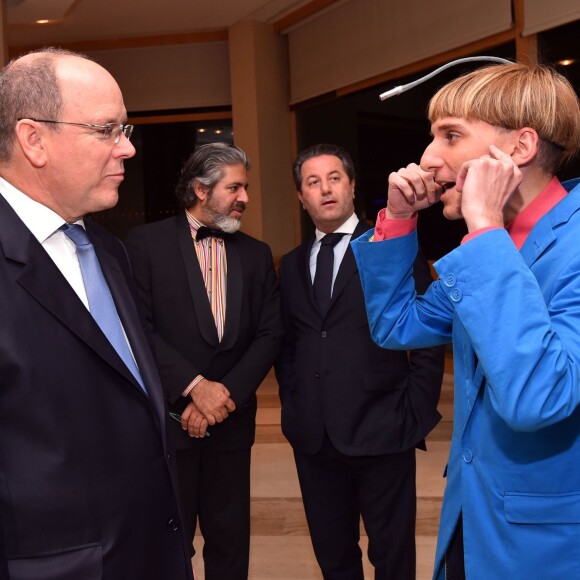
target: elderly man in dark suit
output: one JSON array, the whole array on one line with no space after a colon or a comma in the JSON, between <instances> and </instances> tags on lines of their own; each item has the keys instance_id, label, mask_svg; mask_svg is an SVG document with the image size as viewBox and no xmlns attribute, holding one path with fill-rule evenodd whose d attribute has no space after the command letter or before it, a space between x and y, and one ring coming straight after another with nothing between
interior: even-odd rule
<instances>
[{"instance_id":1,"label":"elderly man in dark suit","mask_svg":"<svg viewBox=\"0 0 580 580\"><path fill-rule=\"evenodd\" d=\"M443 351L439 348L407 352L382 350L371 339L360 281L349 243L370 228L354 214L355 171L349 154L339 146L321 144L300 152L294 164L294 176L299 199L316 226L315 236L281 259L280 278L285 335L283 350L276 367L282 405L282 428L293 449L314 550L325 580L364 580L358 534L361 514L369 538L368 554L378 580L410 580L415 578L415 447L424 448L424 438L440 419L437 408L443 370ZM419 292L432 280L425 260L415 261L415 279Z\"/></svg>"},{"instance_id":2,"label":"elderly man in dark suit","mask_svg":"<svg viewBox=\"0 0 580 580\"><path fill-rule=\"evenodd\" d=\"M162 388L133 297L128 260L121 243L83 216L116 205L124 161L135 154L120 88L109 73L94 62L66 51L47 49L14 60L0 74L0 334L0 577L15 580L186 580L192 578L190 552L180 528L178 505L167 462L165 443L165 416Z\"/></svg>"},{"instance_id":3,"label":"elderly man in dark suit","mask_svg":"<svg viewBox=\"0 0 580 580\"><path fill-rule=\"evenodd\" d=\"M247 157L241 149L220 143L202 145L184 165L175 191L184 210L174 217L138 228L129 233L128 244L147 318L152 327L155 349L165 389L175 422L170 425L170 437L176 450L182 504L193 540L197 517L204 540L205 580L242 580L247 578L249 558L250 459L255 430L256 402L255 392L279 353L281 328L277 279L270 250L266 244L238 231L242 214L248 202Z\"/></svg>"}]
</instances>

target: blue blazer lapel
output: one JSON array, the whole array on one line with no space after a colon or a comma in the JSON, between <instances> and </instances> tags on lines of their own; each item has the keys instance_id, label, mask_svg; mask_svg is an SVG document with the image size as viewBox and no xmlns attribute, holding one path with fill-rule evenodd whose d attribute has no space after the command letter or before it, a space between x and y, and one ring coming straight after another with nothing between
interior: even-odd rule
<instances>
[{"instance_id":1,"label":"blue blazer lapel","mask_svg":"<svg viewBox=\"0 0 580 580\"><path fill-rule=\"evenodd\" d=\"M533 228L521 249L520 252L529 267L556 241L556 230L561 224L566 223L575 212L580 210L580 186L577 185L578 180L571 182L562 184L565 186L572 186L576 185L556 206L540 219Z\"/></svg>"},{"instance_id":2,"label":"blue blazer lapel","mask_svg":"<svg viewBox=\"0 0 580 580\"><path fill-rule=\"evenodd\" d=\"M176 221L178 241L186 275L192 298L192 300L200 332L204 340L210 345L215 346L219 345L219 340L214 318L212 313L199 263L190 231L186 216L183 212L182 214L178 215Z\"/></svg>"}]
</instances>

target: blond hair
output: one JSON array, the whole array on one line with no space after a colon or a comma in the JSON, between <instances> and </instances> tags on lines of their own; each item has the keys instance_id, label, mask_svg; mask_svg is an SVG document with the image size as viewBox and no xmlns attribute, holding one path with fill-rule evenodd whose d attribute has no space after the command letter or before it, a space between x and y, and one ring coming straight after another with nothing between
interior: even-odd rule
<instances>
[{"instance_id":1,"label":"blond hair","mask_svg":"<svg viewBox=\"0 0 580 580\"><path fill-rule=\"evenodd\" d=\"M580 150L580 104L574 89L566 78L551 68L541 65L531 66L515 63L485 67L451 81L435 94L429 104L428 115L431 123L445 117L458 117L485 122L499 128L515 130L527 127L533 128L539 135L538 162L543 169L553 173Z\"/></svg>"}]
</instances>

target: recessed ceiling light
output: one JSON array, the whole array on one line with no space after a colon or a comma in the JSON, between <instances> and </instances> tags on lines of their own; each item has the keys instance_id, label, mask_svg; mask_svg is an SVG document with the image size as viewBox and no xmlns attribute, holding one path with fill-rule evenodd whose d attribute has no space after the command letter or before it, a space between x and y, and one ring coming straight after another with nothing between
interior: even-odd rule
<instances>
[{"instance_id":1,"label":"recessed ceiling light","mask_svg":"<svg viewBox=\"0 0 580 580\"><path fill-rule=\"evenodd\" d=\"M221 134L222 132L222 130L221 129L217 129L213 132L216 134Z\"/></svg>"},{"instance_id":2,"label":"recessed ceiling light","mask_svg":"<svg viewBox=\"0 0 580 580\"><path fill-rule=\"evenodd\" d=\"M206 131L206 129L204 128L198 128L198 132L201 133L207 132Z\"/></svg>"},{"instance_id":3,"label":"recessed ceiling light","mask_svg":"<svg viewBox=\"0 0 580 580\"><path fill-rule=\"evenodd\" d=\"M577 61L574 59L563 59L559 61L556 63L563 66L569 66L575 63Z\"/></svg>"},{"instance_id":4,"label":"recessed ceiling light","mask_svg":"<svg viewBox=\"0 0 580 580\"><path fill-rule=\"evenodd\" d=\"M35 21L38 24L47 24L51 22L49 19L40 19Z\"/></svg>"}]
</instances>

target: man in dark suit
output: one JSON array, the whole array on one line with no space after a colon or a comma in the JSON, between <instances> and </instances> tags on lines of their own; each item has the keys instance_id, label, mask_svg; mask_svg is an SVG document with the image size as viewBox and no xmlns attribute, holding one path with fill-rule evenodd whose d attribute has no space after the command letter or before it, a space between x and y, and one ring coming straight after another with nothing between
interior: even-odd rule
<instances>
[{"instance_id":1,"label":"man in dark suit","mask_svg":"<svg viewBox=\"0 0 580 580\"><path fill-rule=\"evenodd\" d=\"M285 337L283 349L276 367L282 405L282 430L293 447L306 515L316 557L326 580L364 580L358 532L362 515L369 542L368 553L377 580L409 580L415 578L415 446L424 449L424 438L440 419L437 407L443 370L443 351L439 348L410 352L379 349L371 339L360 281L349 242L370 228L354 214L355 171L349 154L339 146L321 144L300 152L293 167L298 197L316 226L315 236L281 259L280 279ZM414 267L418 292L432 281L426 262L418 259Z\"/></svg>"},{"instance_id":2,"label":"man in dark suit","mask_svg":"<svg viewBox=\"0 0 580 580\"><path fill-rule=\"evenodd\" d=\"M220 143L202 145L184 165L175 191L184 211L169 219L137 228L130 233L127 241L146 314L153 330L155 349L166 394L176 421L169 425L171 440L176 449L181 499L193 540L197 517L204 539L205 580L242 580L247 578L249 558L250 460L255 431L256 401L255 392L278 355L281 335L278 283L269 246L238 231L240 220L248 202L247 157L241 149Z\"/></svg>"},{"instance_id":3,"label":"man in dark suit","mask_svg":"<svg viewBox=\"0 0 580 580\"><path fill-rule=\"evenodd\" d=\"M83 216L116 205L124 161L135 154L121 91L111 75L96 63L66 51L47 49L14 60L0 74L0 342L0 577L15 580L130 580L192 579L190 552L180 528L178 505L166 459L163 390L134 300L127 256L120 242Z\"/></svg>"}]
</instances>

